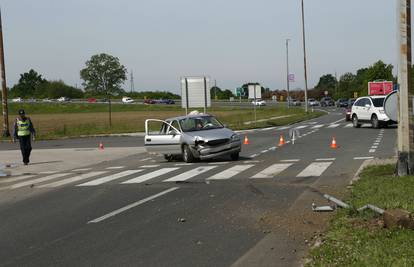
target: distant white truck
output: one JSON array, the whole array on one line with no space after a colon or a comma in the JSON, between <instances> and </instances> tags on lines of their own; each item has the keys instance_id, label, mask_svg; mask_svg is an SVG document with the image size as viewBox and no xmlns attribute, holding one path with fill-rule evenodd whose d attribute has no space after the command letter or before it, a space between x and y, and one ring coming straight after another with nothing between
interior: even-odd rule
<instances>
[{"instance_id":1,"label":"distant white truck","mask_svg":"<svg viewBox=\"0 0 414 267\"><path fill-rule=\"evenodd\" d=\"M122 99L122 103L126 104L133 103L134 103L134 100L130 97L123 97Z\"/></svg>"}]
</instances>

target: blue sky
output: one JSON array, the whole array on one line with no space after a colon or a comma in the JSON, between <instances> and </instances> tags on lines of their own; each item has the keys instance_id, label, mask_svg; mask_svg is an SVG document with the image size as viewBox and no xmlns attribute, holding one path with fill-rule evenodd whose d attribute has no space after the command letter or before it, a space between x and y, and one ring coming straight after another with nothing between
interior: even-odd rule
<instances>
[{"instance_id":1,"label":"blue sky","mask_svg":"<svg viewBox=\"0 0 414 267\"><path fill-rule=\"evenodd\" d=\"M232 89L248 81L256 81L272 89L285 89L285 39L290 38L290 57L291 73L296 74L296 80L292 87L299 88L304 85L301 25L300 0L145 0L73 0L69 1L53 0L1 0L6 54L7 79L9 87L18 81L19 74L33 68L49 80L61 79L71 85L80 84L79 72L90 55L103 52L119 57L123 65L134 71L136 90L167 90L179 92L179 77L187 75L208 75L217 81L219 87ZM305 0L309 81L309 87L314 86L322 74L336 72L340 75L371 64L380 59L395 65L397 61L396 0ZM124 86L129 89L129 81Z\"/></svg>"}]
</instances>

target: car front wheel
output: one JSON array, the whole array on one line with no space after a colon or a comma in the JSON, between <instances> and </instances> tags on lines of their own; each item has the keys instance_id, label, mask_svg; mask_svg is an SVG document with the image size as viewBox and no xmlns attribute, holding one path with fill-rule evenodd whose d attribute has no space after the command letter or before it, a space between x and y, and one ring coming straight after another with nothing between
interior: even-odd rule
<instances>
[{"instance_id":1,"label":"car front wheel","mask_svg":"<svg viewBox=\"0 0 414 267\"><path fill-rule=\"evenodd\" d=\"M361 126L362 125L358 122L358 118L357 115L354 114L352 118L353 126L355 128L360 128Z\"/></svg>"},{"instance_id":2,"label":"car front wheel","mask_svg":"<svg viewBox=\"0 0 414 267\"><path fill-rule=\"evenodd\" d=\"M372 114L371 123L373 128L378 129L380 126L378 119L378 117L374 114L373 116Z\"/></svg>"},{"instance_id":3,"label":"car front wheel","mask_svg":"<svg viewBox=\"0 0 414 267\"><path fill-rule=\"evenodd\" d=\"M191 151L189 146L188 145L184 145L183 148L183 159L186 163L190 163L194 162L195 159Z\"/></svg>"}]
</instances>

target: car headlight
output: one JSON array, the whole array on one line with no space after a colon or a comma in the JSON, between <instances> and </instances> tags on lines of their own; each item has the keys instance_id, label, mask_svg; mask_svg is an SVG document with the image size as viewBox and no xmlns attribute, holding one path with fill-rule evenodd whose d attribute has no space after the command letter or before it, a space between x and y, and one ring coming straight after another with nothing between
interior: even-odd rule
<instances>
[{"instance_id":1,"label":"car headlight","mask_svg":"<svg viewBox=\"0 0 414 267\"><path fill-rule=\"evenodd\" d=\"M239 141L240 139L239 135L235 134L234 133L231 137L231 140L234 141Z\"/></svg>"}]
</instances>

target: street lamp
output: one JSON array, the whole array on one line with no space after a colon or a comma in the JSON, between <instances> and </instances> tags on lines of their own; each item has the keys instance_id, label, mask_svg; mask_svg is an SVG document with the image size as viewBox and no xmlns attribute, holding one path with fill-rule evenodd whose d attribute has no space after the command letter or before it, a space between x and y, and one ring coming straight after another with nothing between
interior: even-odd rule
<instances>
[{"instance_id":1,"label":"street lamp","mask_svg":"<svg viewBox=\"0 0 414 267\"><path fill-rule=\"evenodd\" d=\"M307 93L308 89L307 72L307 67L306 48L305 27L304 5L304 0L301 0L302 16L302 32L303 44L304 62L304 69L305 87L305 111L307 114L308 110L308 100Z\"/></svg>"},{"instance_id":2,"label":"street lamp","mask_svg":"<svg viewBox=\"0 0 414 267\"><path fill-rule=\"evenodd\" d=\"M287 82L287 106L289 109L290 105L290 90L289 73L289 43L290 39L286 39L286 54L287 66L286 68L287 72L286 76Z\"/></svg>"}]
</instances>

